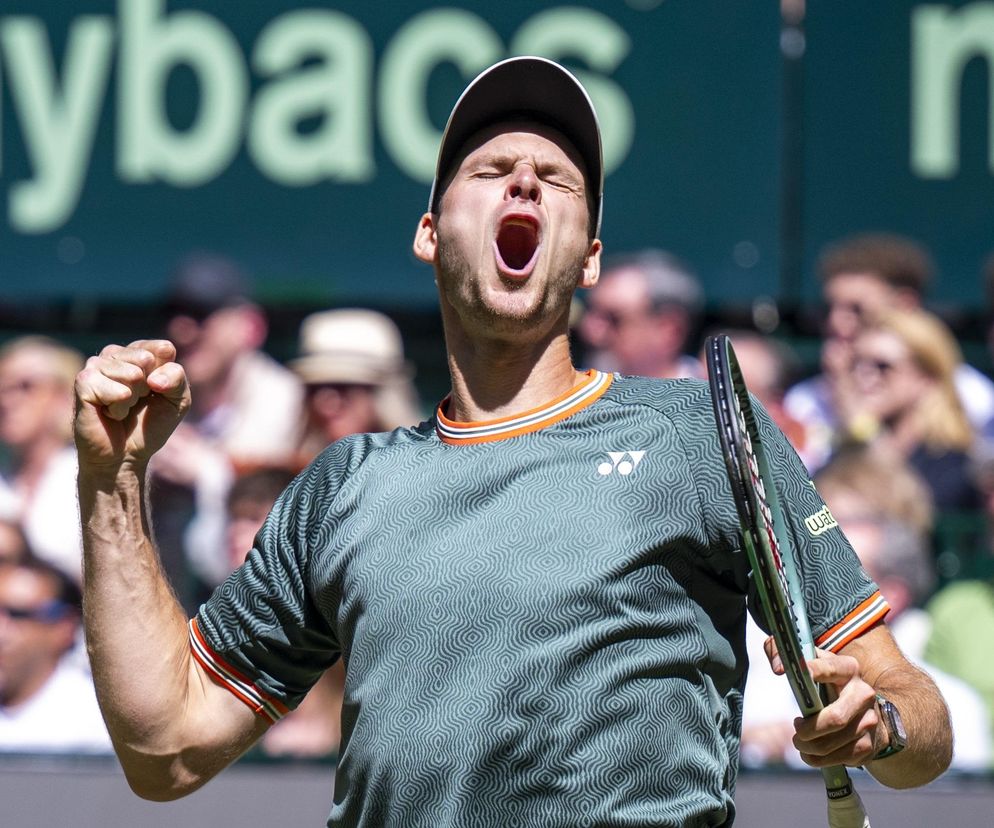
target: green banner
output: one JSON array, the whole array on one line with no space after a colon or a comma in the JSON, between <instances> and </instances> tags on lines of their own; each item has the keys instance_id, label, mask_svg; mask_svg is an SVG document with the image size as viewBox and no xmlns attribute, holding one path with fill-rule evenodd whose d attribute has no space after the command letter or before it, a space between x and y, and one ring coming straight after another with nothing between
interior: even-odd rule
<instances>
[{"instance_id":1,"label":"green banner","mask_svg":"<svg viewBox=\"0 0 994 828\"><path fill-rule=\"evenodd\" d=\"M940 305L966 309L986 306L981 275L982 262L994 252L994 3L987 0L942 4L889 0L880 4L852 0L812 0L807 4L803 126L802 211L804 231L805 296L818 295L813 270L818 249L829 240L863 230L884 230L911 235L932 251L939 270L930 298Z\"/></svg>"},{"instance_id":2,"label":"green banner","mask_svg":"<svg viewBox=\"0 0 994 828\"><path fill-rule=\"evenodd\" d=\"M218 250L245 263L269 300L426 306L435 304L432 274L409 254L413 231L426 203L435 151L447 112L467 81L488 64L511 54L536 53L562 61L586 83L602 119L608 175L603 238L608 252L652 245L669 248L695 266L716 300L778 291L779 15L775 4L730 4L721 0L623 0L588 5L508 0L499 4L343 3L318 6L284 2L128 0L7 0L0 8L0 277L3 297L22 301L82 297L98 301L148 301L160 296L174 261L192 249Z\"/></svg>"}]
</instances>

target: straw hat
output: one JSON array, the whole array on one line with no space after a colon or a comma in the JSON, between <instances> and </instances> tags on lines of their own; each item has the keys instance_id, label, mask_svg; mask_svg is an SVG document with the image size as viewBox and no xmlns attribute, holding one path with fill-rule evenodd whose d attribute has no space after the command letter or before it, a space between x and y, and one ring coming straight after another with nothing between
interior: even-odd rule
<instances>
[{"instance_id":1,"label":"straw hat","mask_svg":"<svg viewBox=\"0 0 994 828\"><path fill-rule=\"evenodd\" d=\"M402 338L396 325L385 315L371 310L351 309L340 309L315 313L305 318L301 325L299 341L299 357L288 364L304 383L310 385L335 383L379 386L411 378L413 371L404 358Z\"/></svg>"}]
</instances>

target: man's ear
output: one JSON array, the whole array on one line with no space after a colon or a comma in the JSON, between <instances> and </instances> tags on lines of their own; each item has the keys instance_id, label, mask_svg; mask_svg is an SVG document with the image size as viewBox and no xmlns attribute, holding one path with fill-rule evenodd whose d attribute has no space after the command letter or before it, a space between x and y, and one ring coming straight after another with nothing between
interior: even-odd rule
<instances>
[{"instance_id":1,"label":"man's ear","mask_svg":"<svg viewBox=\"0 0 994 828\"><path fill-rule=\"evenodd\" d=\"M602 244L599 239L593 239L588 250L580 277L578 281L578 286L584 288L593 288L599 279L601 258Z\"/></svg>"},{"instance_id":2,"label":"man's ear","mask_svg":"<svg viewBox=\"0 0 994 828\"><path fill-rule=\"evenodd\" d=\"M437 255L437 240L435 224L435 216L428 211L420 219L412 245L414 255L420 260L429 264L435 264Z\"/></svg>"}]
</instances>

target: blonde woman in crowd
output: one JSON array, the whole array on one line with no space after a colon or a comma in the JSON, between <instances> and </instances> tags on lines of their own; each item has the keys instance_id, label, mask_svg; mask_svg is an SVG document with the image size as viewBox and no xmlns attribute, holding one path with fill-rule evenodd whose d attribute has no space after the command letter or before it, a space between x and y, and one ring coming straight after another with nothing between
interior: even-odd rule
<instances>
[{"instance_id":1,"label":"blonde woman in crowd","mask_svg":"<svg viewBox=\"0 0 994 828\"><path fill-rule=\"evenodd\" d=\"M954 386L955 373L963 361L959 347L949 329L938 317L921 309L887 311L869 325L854 340L850 374L838 397L842 424L841 441L868 443L878 452L893 452L904 458L928 485L938 512L974 510L981 504L970 470L970 454L976 436Z\"/></svg>"},{"instance_id":2,"label":"blonde woman in crowd","mask_svg":"<svg viewBox=\"0 0 994 828\"><path fill-rule=\"evenodd\" d=\"M71 441L74 379L84 362L80 352L48 337L32 335L10 340L0 348L0 513L20 524L31 548L37 556L57 567L76 581L80 581L81 541L76 493L76 453Z\"/></svg>"}]
</instances>

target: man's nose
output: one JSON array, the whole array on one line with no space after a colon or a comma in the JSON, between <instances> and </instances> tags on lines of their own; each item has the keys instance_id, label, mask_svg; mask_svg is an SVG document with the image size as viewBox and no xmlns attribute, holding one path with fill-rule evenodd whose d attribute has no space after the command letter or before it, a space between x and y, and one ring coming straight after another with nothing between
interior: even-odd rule
<instances>
[{"instance_id":1,"label":"man's nose","mask_svg":"<svg viewBox=\"0 0 994 828\"><path fill-rule=\"evenodd\" d=\"M541 204L541 186L533 168L527 164L520 164L514 170L507 186L506 195L508 199L521 199L531 201L537 204Z\"/></svg>"}]
</instances>

